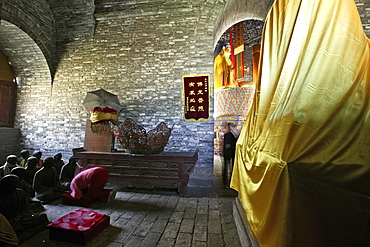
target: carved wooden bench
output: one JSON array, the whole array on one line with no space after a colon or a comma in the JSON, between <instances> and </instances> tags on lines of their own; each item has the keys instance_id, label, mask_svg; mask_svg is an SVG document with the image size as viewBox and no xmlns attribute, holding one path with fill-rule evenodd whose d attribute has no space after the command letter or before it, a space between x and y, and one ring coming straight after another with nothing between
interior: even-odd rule
<instances>
[{"instance_id":1,"label":"carved wooden bench","mask_svg":"<svg viewBox=\"0 0 370 247\"><path fill-rule=\"evenodd\" d=\"M143 188L160 189L177 189L178 195L184 195L186 192L187 186L189 179L189 175L196 163L198 158L198 149L194 152L164 152L154 155L136 155L119 152L105 152L85 151L75 152L74 157L82 167L93 166L98 166L106 168L109 172L110 176L109 182L119 187Z\"/></svg>"}]
</instances>

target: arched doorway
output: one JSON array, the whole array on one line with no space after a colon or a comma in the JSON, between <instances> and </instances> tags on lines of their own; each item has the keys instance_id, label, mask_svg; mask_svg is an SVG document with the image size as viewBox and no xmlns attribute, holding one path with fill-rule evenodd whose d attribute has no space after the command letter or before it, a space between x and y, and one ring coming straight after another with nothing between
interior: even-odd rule
<instances>
[{"instance_id":1,"label":"arched doorway","mask_svg":"<svg viewBox=\"0 0 370 247\"><path fill-rule=\"evenodd\" d=\"M252 50L252 46L259 43L262 30L262 26L265 18L275 0L266 0L262 1L256 0L237 0L233 1L228 1L220 12L215 24L213 46L216 54L217 45L225 41L229 41L228 35L230 35L230 30L236 23L244 22L245 29L244 34L248 37L254 36L255 38L247 38L244 42L244 65L247 69L249 66L249 72L244 74L245 80L247 82L253 82L253 73L252 58L253 54ZM217 111L215 108L214 121L215 119L214 130L214 173L216 177L221 176L222 164L222 155L220 152L222 145L221 141L223 133L226 129L226 124L229 119L225 115L225 119L217 119ZM239 132L240 130L244 119L236 119L238 120ZM214 97L214 103L216 107L217 102L216 97ZM219 178L214 181L220 181ZM229 106L225 106L226 110Z\"/></svg>"},{"instance_id":2,"label":"arched doorway","mask_svg":"<svg viewBox=\"0 0 370 247\"><path fill-rule=\"evenodd\" d=\"M215 87L214 94L214 151L215 154L214 163L215 174L226 173L229 181L232 167L228 167L227 171L221 171L225 166L225 162L223 158L224 136L228 131L228 125L233 126L231 131L237 139L251 107L255 90L254 82L258 64L259 54L259 46L264 22L260 20L249 19L237 23L228 28L221 36L216 46L214 56L216 57L219 53L219 47L226 43L231 45L231 52L230 59L233 66L231 78L235 82L229 86L225 86L218 88ZM218 75L217 68L216 67L214 73Z\"/></svg>"}]
</instances>

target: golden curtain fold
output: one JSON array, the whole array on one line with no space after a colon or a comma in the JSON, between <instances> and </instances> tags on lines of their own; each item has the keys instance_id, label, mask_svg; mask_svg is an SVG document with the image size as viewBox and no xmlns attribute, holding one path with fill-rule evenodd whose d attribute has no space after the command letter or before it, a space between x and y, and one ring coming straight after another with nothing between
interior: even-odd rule
<instances>
[{"instance_id":1,"label":"golden curtain fold","mask_svg":"<svg viewBox=\"0 0 370 247\"><path fill-rule=\"evenodd\" d=\"M261 246L360 246L368 241L370 216L370 113L370 73L369 60L370 56L369 41L364 32L355 3L351 0L276 0L266 19L262 39L258 81L253 105L237 144L236 159L231 183L231 187L238 191L250 228Z\"/></svg>"}]
</instances>

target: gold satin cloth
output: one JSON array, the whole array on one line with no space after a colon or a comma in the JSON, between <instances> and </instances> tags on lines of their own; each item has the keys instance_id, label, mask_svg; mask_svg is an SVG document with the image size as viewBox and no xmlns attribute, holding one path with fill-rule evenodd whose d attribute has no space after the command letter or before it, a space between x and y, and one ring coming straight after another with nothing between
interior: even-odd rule
<instances>
[{"instance_id":1,"label":"gold satin cloth","mask_svg":"<svg viewBox=\"0 0 370 247\"><path fill-rule=\"evenodd\" d=\"M362 246L370 240L370 71L369 63L370 53L370 43L364 32L354 0L277 0L268 14L263 31L259 71L253 105L238 141L231 187L237 190L251 231L261 246L281 247L286 246L312 247L319 246Z\"/></svg>"}]
</instances>

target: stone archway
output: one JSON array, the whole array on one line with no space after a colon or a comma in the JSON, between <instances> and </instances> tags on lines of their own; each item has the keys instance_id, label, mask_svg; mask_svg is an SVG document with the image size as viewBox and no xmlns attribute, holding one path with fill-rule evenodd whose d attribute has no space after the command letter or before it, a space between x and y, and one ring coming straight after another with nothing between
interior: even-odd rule
<instances>
[{"instance_id":1,"label":"stone archway","mask_svg":"<svg viewBox=\"0 0 370 247\"><path fill-rule=\"evenodd\" d=\"M260 37L263 25L263 21L265 18L274 1L268 0L264 1L244 0L238 0L236 1L229 1L222 10L217 18L214 33L214 48L217 49L217 44L220 39L229 40L228 29L238 23L245 22L244 27L250 30L255 25L260 25L254 32L258 31ZM252 102L254 91L254 87L252 88L238 88L219 91L214 93L214 103L215 107L214 114L214 149L215 153L214 162L214 173L216 176L220 176L222 168L223 159L222 157L223 135L226 131L226 122L232 122L236 125L239 132L242 128L243 116L229 116L229 114L223 114L224 110L227 110L227 107L219 107L222 105L228 104L221 99L225 99L228 103L231 95L237 94L249 102ZM247 62L249 68L252 66L252 44L248 44L256 41L247 41L249 35L245 32L244 44L245 52L244 60L251 60ZM250 75L246 75L246 80L252 82L252 67ZM246 107L249 111L250 107ZM236 117L237 120L233 119ZM220 112L218 111L222 108Z\"/></svg>"},{"instance_id":2,"label":"stone archway","mask_svg":"<svg viewBox=\"0 0 370 247\"><path fill-rule=\"evenodd\" d=\"M30 110L30 105L20 102L20 94L25 97L36 97L40 103L37 109L40 109L46 105L45 98L44 96L48 97L51 93L52 81L51 73L48 64L42 51L30 36L15 25L4 20L1 20L0 31L0 49L7 58L12 67L16 81L18 85L16 89L17 93L16 115L28 117ZM21 137L20 124L16 117L14 125L14 128L10 127L5 129L3 127L0 132L0 138L7 140L6 145L1 147L3 151L2 153L1 160L5 160L5 155L10 154L19 154L21 147L21 140L26 138ZM34 121L34 119L28 119L28 123Z\"/></svg>"},{"instance_id":3,"label":"stone archway","mask_svg":"<svg viewBox=\"0 0 370 247\"><path fill-rule=\"evenodd\" d=\"M241 21L249 19L264 20L266 17L271 7L275 0L237 0L233 1L228 1L223 9L220 13L216 21L214 29L213 43L213 47L215 47L218 41L221 36L228 28Z\"/></svg>"},{"instance_id":4,"label":"stone archway","mask_svg":"<svg viewBox=\"0 0 370 247\"><path fill-rule=\"evenodd\" d=\"M14 74L18 81L18 84L23 85L27 85L34 81L47 81L51 86L51 76L48 64L42 51L29 35L13 24L4 20L1 20L0 31L0 49L9 60L14 70Z\"/></svg>"}]
</instances>

